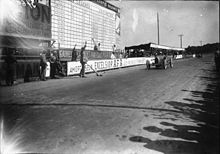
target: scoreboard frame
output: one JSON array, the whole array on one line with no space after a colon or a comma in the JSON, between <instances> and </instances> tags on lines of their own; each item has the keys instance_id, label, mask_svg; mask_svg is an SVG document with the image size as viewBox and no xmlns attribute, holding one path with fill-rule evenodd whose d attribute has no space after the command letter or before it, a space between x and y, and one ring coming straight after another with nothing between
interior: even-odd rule
<instances>
[{"instance_id":1,"label":"scoreboard frame","mask_svg":"<svg viewBox=\"0 0 220 154\"><path fill-rule=\"evenodd\" d=\"M120 32L115 28L120 28L120 26L116 26L116 22L120 21L120 16L119 9L113 5L103 0L89 0L85 1L79 0L68 0L64 1L58 0L50 0L51 12L52 18L51 16L52 26L51 30L52 34L52 39L56 40L55 47L58 48L73 48L74 45L77 44L76 48L80 49L83 43L87 40L87 49L92 50L94 45L91 39L94 38L97 43L101 43L101 51L112 51L112 47L114 44L119 47L120 39Z\"/></svg>"}]
</instances>

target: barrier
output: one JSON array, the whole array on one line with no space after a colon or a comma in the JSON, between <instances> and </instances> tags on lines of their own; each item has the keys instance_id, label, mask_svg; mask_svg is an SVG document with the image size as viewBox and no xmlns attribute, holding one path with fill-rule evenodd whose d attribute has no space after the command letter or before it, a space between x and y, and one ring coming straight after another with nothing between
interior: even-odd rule
<instances>
[{"instance_id":1,"label":"barrier","mask_svg":"<svg viewBox=\"0 0 220 154\"><path fill-rule=\"evenodd\" d=\"M182 59L183 57L183 55L177 55L175 59Z\"/></svg>"},{"instance_id":2,"label":"barrier","mask_svg":"<svg viewBox=\"0 0 220 154\"><path fill-rule=\"evenodd\" d=\"M92 66L95 70L100 71L112 69L124 67L139 65L145 64L147 59L151 61L151 60L155 58L151 57L141 57L139 58L132 58L114 59L96 60L87 61L89 62L87 63ZM79 74L81 69L81 65L79 61L75 62L67 62L67 75L72 75ZM86 65L85 67L85 71L86 73L93 72L93 71L90 67Z\"/></svg>"}]
</instances>

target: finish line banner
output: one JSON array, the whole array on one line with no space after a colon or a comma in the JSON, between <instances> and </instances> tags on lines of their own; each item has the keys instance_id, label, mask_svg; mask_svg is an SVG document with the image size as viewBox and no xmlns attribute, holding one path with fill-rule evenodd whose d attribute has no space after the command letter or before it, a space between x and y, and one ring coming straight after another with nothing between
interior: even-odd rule
<instances>
[{"instance_id":1,"label":"finish line banner","mask_svg":"<svg viewBox=\"0 0 220 154\"><path fill-rule=\"evenodd\" d=\"M140 57L142 58L136 58L118 59L114 59L98 60L94 60L88 61L88 64L93 68L98 71L113 69L123 67L133 66L138 65L145 64L147 59L154 59L152 58ZM67 75L72 75L79 74L81 69L81 65L79 61L75 62L67 62ZM93 70L87 65L85 65L85 72L93 72Z\"/></svg>"}]
</instances>

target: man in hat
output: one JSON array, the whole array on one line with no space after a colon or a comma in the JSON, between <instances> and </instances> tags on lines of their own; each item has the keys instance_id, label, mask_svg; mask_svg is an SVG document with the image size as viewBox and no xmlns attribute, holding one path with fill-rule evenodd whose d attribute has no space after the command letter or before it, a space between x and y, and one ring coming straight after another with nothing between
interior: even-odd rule
<instances>
[{"instance_id":1,"label":"man in hat","mask_svg":"<svg viewBox=\"0 0 220 154\"><path fill-rule=\"evenodd\" d=\"M76 61L77 59L77 54L76 47L76 43L72 51L72 57L71 61Z\"/></svg>"},{"instance_id":2,"label":"man in hat","mask_svg":"<svg viewBox=\"0 0 220 154\"><path fill-rule=\"evenodd\" d=\"M41 80L45 81L46 79L46 69L47 65L46 56L46 51L43 51L40 55L40 80Z\"/></svg>"},{"instance_id":3,"label":"man in hat","mask_svg":"<svg viewBox=\"0 0 220 154\"><path fill-rule=\"evenodd\" d=\"M9 86L13 85L16 78L16 65L17 61L14 55L14 49L13 51L12 49L8 51L5 59L6 67L6 84Z\"/></svg>"},{"instance_id":4,"label":"man in hat","mask_svg":"<svg viewBox=\"0 0 220 154\"><path fill-rule=\"evenodd\" d=\"M88 59L85 54L85 50L87 43L86 41L85 44L81 49L80 56L80 62L82 67L80 73L80 77L85 77L85 64L87 63Z\"/></svg>"},{"instance_id":5,"label":"man in hat","mask_svg":"<svg viewBox=\"0 0 220 154\"><path fill-rule=\"evenodd\" d=\"M51 51L49 60L50 64L50 75L51 79L55 79L56 69L56 59L57 61L55 54L52 52Z\"/></svg>"}]
</instances>

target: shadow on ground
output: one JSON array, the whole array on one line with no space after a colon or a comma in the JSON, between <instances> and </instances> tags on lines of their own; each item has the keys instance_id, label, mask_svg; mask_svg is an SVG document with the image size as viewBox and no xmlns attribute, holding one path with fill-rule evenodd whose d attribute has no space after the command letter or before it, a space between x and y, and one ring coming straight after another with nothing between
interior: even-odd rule
<instances>
[{"instance_id":1,"label":"shadow on ground","mask_svg":"<svg viewBox=\"0 0 220 154\"><path fill-rule=\"evenodd\" d=\"M200 79L206 82L207 84L205 91L194 91L182 90L182 91L191 93L192 99L184 98L184 100L190 103L174 102L176 101L164 102L170 105L174 108L181 112L185 116L189 118L189 119L197 124L196 126L186 125L178 125L174 123L164 121L168 119L166 117L158 118L162 120L161 125L166 126L170 126L166 129L164 129L153 126L144 127L143 130L154 133L159 133L159 135L172 138L168 140L152 140L148 138L140 136L135 136L129 137L130 141L137 142L146 143L144 147L165 153L166 154L219 154L219 92L220 86L219 75L213 70L202 70L209 74L209 76L200 76ZM173 122L179 118L169 120ZM169 114L177 114L175 113L166 113ZM176 117L176 115L173 116Z\"/></svg>"}]
</instances>

